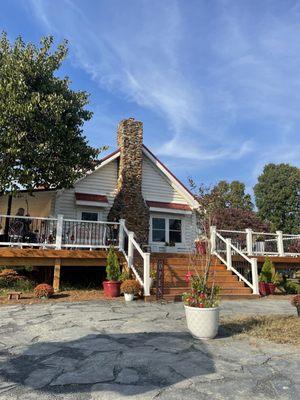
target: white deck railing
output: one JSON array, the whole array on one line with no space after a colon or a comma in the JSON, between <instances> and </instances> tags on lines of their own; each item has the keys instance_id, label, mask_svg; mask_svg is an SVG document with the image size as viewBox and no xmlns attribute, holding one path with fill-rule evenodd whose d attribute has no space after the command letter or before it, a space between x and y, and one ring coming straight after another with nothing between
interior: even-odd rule
<instances>
[{"instance_id":1,"label":"white deck railing","mask_svg":"<svg viewBox=\"0 0 300 400\"><path fill-rule=\"evenodd\" d=\"M240 280L244 282L247 286L251 288L253 294L259 294L258 281L258 276L257 259L254 257L250 258L240 249L233 244L231 237L227 238L222 235L215 227L211 227L211 244L212 254L216 255L227 268L227 269L231 271L238 276ZM239 272L237 268L234 267L234 264L232 259L232 255L239 255L242 259L243 264L246 264L246 268L244 268ZM244 270L249 270L249 278L243 275ZM240 231L235 231L233 232L240 234Z\"/></svg>"},{"instance_id":2,"label":"white deck railing","mask_svg":"<svg viewBox=\"0 0 300 400\"><path fill-rule=\"evenodd\" d=\"M134 232L128 230L125 224L125 220L121 219L120 221L119 238L119 248L123 253L125 257L129 267L132 271L139 282L143 288L144 296L150 296L150 253L143 251L140 246L135 239ZM134 261L134 255L135 251L139 254L142 260L142 270L140 271L138 270L137 265Z\"/></svg>"},{"instance_id":3,"label":"white deck railing","mask_svg":"<svg viewBox=\"0 0 300 400\"><path fill-rule=\"evenodd\" d=\"M143 288L144 294L146 296L150 295L150 253L143 252L140 246L134 238L134 232L130 232L125 225L125 220L120 220L120 222L94 221L86 221L64 218L63 215L58 215L57 218L49 218L25 216L16 216L0 215L0 223L1 227L0 238L0 246L21 247L34 247L44 249L50 248L55 249L107 249L112 245L123 253L125 257L129 267ZM140 255L142 262L142 271L138 270L138 263L135 262L134 257L135 251Z\"/></svg>"},{"instance_id":4,"label":"white deck railing","mask_svg":"<svg viewBox=\"0 0 300 400\"><path fill-rule=\"evenodd\" d=\"M245 231L221 230L216 231L226 239L230 238L234 246L238 248L240 252L249 256L282 256L280 257L289 256L300 256L300 234L283 234L280 230L275 233L257 232L247 228Z\"/></svg>"},{"instance_id":5,"label":"white deck railing","mask_svg":"<svg viewBox=\"0 0 300 400\"><path fill-rule=\"evenodd\" d=\"M112 243L115 247L119 247L118 239L119 223L102 221L84 221L80 220L66 219L61 215L56 218L51 218L24 216L14 216L0 215L1 232L0 241L0 246L28 247L51 248L61 249L68 248L107 249Z\"/></svg>"}]
</instances>

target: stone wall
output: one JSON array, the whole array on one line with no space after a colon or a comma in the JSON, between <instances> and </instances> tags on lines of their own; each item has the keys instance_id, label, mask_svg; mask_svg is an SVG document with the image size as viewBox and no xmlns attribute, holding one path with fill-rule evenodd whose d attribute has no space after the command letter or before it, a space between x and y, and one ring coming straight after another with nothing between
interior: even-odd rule
<instances>
[{"instance_id":1,"label":"stone wall","mask_svg":"<svg viewBox=\"0 0 300 400\"><path fill-rule=\"evenodd\" d=\"M107 218L111 221L119 220L120 218L124 218L128 229L135 232L137 240L140 244L148 244L149 226L149 220L150 216L149 209L142 195L142 162L143 126L142 122L133 120L135 118L130 118L121 121L118 126L118 133L117 138L120 151L119 171L117 184L116 195L113 205Z\"/></svg>"}]
</instances>

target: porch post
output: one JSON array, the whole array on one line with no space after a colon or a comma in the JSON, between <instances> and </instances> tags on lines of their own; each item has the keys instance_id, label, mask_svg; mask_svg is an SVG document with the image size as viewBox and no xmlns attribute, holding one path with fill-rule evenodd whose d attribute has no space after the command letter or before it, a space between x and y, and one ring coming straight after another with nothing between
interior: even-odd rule
<instances>
[{"instance_id":1,"label":"porch post","mask_svg":"<svg viewBox=\"0 0 300 400\"><path fill-rule=\"evenodd\" d=\"M216 250L216 226L212 226L210 227L211 243L211 254L213 254Z\"/></svg>"},{"instance_id":2,"label":"porch post","mask_svg":"<svg viewBox=\"0 0 300 400\"><path fill-rule=\"evenodd\" d=\"M124 231L125 219L120 219L119 222L119 247L120 251L124 250Z\"/></svg>"},{"instance_id":3,"label":"porch post","mask_svg":"<svg viewBox=\"0 0 300 400\"><path fill-rule=\"evenodd\" d=\"M232 267L232 260L231 243L231 238L227 238L226 241L226 254L227 268L229 271Z\"/></svg>"},{"instance_id":4,"label":"porch post","mask_svg":"<svg viewBox=\"0 0 300 400\"><path fill-rule=\"evenodd\" d=\"M246 234L246 240L247 250L247 254L248 256L252 256L253 254L253 246L252 233L253 233L252 229L248 229L250 228L246 229L245 228Z\"/></svg>"},{"instance_id":5,"label":"porch post","mask_svg":"<svg viewBox=\"0 0 300 400\"><path fill-rule=\"evenodd\" d=\"M258 279L258 271L257 262L257 258L252 258L251 261L251 268L252 278L253 290L253 294L259 294Z\"/></svg>"},{"instance_id":6,"label":"porch post","mask_svg":"<svg viewBox=\"0 0 300 400\"><path fill-rule=\"evenodd\" d=\"M150 253L144 253L144 272L143 270L144 276L144 296L150 296Z\"/></svg>"},{"instance_id":7,"label":"porch post","mask_svg":"<svg viewBox=\"0 0 300 400\"><path fill-rule=\"evenodd\" d=\"M59 259L55 259L54 271L53 286L55 292L59 291L60 286L60 282L61 264L61 260Z\"/></svg>"},{"instance_id":8,"label":"porch post","mask_svg":"<svg viewBox=\"0 0 300 400\"><path fill-rule=\"evenodd\" d=\"M134 237L134 232L130 231L128 234L128 267L131 268L133 264L134 248L132 241L132 240Z\"/></svg>"},{"instance_id":9,"label":"porch post","mask_svg":"<svg viewBox=\"0 0 300 400\"><path fill-rule=\"evenodd\" d=\"M279 255L280 256L284 257L284 250L283 239L283 235L282 231L276 231L277 237L277 248Z\"/></svg>"},{"instance_id":10,"label":"porch post","mask_svg":"<svg viewBox=\"0 0 300 400\"><path fill-rule=\"evenodd\" d=\"M57 221L56 236L56 249L61 249L62 240L63 224L63 215L59 214L57 217Z\"/></svg>"}]
</instances>

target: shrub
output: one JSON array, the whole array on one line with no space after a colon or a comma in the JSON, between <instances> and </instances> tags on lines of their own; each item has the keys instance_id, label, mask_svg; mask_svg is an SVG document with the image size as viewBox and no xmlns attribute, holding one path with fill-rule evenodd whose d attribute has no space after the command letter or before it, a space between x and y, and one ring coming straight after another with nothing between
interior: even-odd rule
<instances>
[{"instance_id":1,"label":"shrub","mask_svg":"<svg viewBox=\"0 0 300 400\"><path fill-rule=\"evenodd\" d=\"M299 318L300 316L300 294L299 294L295 296L294 296L291 301L291 304L296 307Z\"/></svg>"},{"instance_id":2,"label":"shrub","mask_svg":"<svg viewBox=\"0 0 300 400\"><path fill-rule=\"evenodd\" d=\"M33 289L33 282L32 282L24 276L20 275L15 271L11 269L3 269L0 273L0 289L6 289L18 291L29 291Z\"/></svg>"},{"instance_id":3,"label":"shrub","mask_svg":"<svg viewBox=\"0 0 300 400\"><path fill-rule=\"evenodd\" d=\"M121 276L120 274L120 279L122 282L126 280L130 280L131 279L131 275L130 271L124 269L122 272Z\"/></svg>"},{"instance_id":4,"label":"shrub","mask_svg":"<svg viewBox=\"0 0 300 400\"><path fill-rule=\"evenodd\" d=\"M286 281L283 286L283 287L287 294L296 294L300 293L300 284L295 282L290 281Z\"/></svg>"},{"instance_id":5,"label":"shrub","mask_svg":"<svg viewBox=\"0 0 300 400\"><path fill-rule=\"evenodd\" d=\"M110 247L107 259L107 264L106 269L107 279L111 281L119 281L121 274L120 268L117 255L115 251L114 246L110 246Z\"/></svg>"},{"instance_id":6,"label":"shrub","mask_svg":"<svg viewBox=\"0 0 300 400\"><path fill-rule=\"evenodd\" d=\"M215 285L208 285L207 280L205 276L197 275L193 275L189 270L185 277L186 282L190 284L191 289L190 292L184 293L182 297L184 304L191 307L208 308L218 307L220 300L220 290L219 286Z\"/></svg>"},{"instance_id":7,"label":"shrub","mask_svg":"<svg viewBox=\"0 0 300 400\"><path fill-rule=\"evenodd\" d=\"M135 280L132 279L128 279L121 283L121 291L122 293L131 294L137 295L140 291L141 289L140 283Z\"/></svg>"},{"instance_id":8,"label":"shrub","mask_svg":"<svg viewBox=\"0 0 300 400\"><path fill-rule=\"evenodd\" d=\"M35 297L40 298L46 297L50 297L54 294L54 290L52 286L48 284L44 283L37 285L34 290L34 293Z\"/></svg>"},{"instance_id":9,"label":"shrub","mask_svg":"<svg viewBox=\"0 0 300 400\"><path fill-rule=\"evenodd\" d=\"M259 277L260 282L266 282L264 283L273 282L273 278L275 277L275 268L273 264L273 263L269 257L266 257Z\"/></svg>"}]
</instances>

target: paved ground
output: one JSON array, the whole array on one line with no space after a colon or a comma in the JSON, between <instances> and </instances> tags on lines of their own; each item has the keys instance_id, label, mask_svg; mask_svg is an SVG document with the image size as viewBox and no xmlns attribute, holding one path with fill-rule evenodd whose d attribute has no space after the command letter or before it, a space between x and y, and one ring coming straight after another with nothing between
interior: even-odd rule
<instances>
[{"instance_id":1,"label":"paved ground","mask_svg":"<svg viewBox=\"0 0 300 400\"><path fill-rule=\"evenodd\" d=\"M122 302L101 301L77 303L47 303L29 306L19 305L0 308L0 399L43 400L50 399L63 400L89 399L93 400L122 399L206 399L300 399L300 351L291 347L229 337L223 331L217 339L205 342L192 339L186 329L182 303L164 305L137 303L126 305ZM263 300L235 302L222 302L222 315L282 313L288 314L296 312L287 301Z\"/></svg>"}]
</instances>

